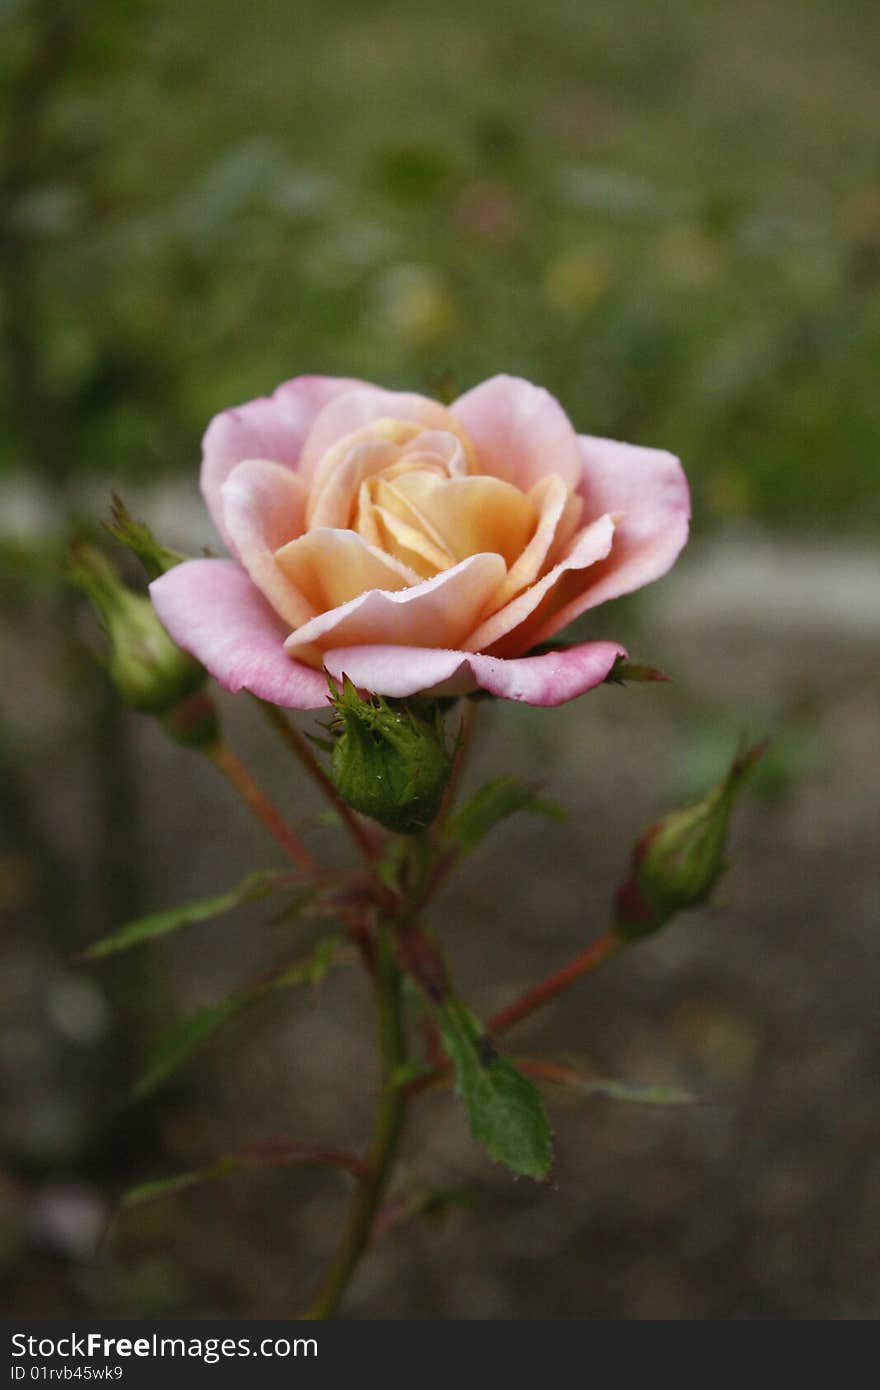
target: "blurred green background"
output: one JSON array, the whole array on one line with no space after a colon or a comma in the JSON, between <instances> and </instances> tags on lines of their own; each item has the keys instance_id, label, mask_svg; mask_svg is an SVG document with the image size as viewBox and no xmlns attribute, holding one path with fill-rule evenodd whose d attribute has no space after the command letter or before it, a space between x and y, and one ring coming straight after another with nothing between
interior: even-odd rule
<instances>
[{"instance_id":1,"label":"blurred green background","mask_svg":"<svg viewBox=\"0 0 880 1390\"><path fill-rule=\"evenodd\" d=\"M666 444L687 457L703 523L746 514L786 525L877 524L880 493L880 153L877 123L877 15L867 1L715 4L691 0L659 6L584 4L574 0L417 6L384 3L85 0L74 5L3 3L2 76L6 133L6 384L13 396L0 433L2 468L36 465L61 478L82 470L125 477L193 469L197 440L210 414L300 371L335 372L426 388L471 384L503 368L546 384L590 432Z\"/></svg>"},{"instance_id":2,"label":"blurred green background","mask_svg":"<svg viewBox=\"0 0 880 1390\"><path fill-rule=\"evenodd\" d=\"M608 897L643 822L716 777L741 732L772 733L723 912L702 914L613 968L527 1036L527 1048L581 1055L602 1075L696 1089L710 1104L671 1115L597 1104L555 1116L561 1160L553 1192L512 1186L473 1152L448 1101L432 1099L403 1173L473 1188L476 1205L443 1230L395 1235L375 1255L352 1296L356 1317L876 1317L880 1269L880 1121L876 1099L878 676L880 469L880 24L872 0L679 0L663 5L554 0L423 5L342 0L0 0L0 527L2 711L0 1080L5 1088L0 1177L0 1295L16 1316L285 1316L300 1306L339 1221L341 1193L328 1178L263 1172L132 1213L96 1256L95 1239L126 1183L193 1166L275 1132L359 1146L364 1130L367 1009L358 981L328 986L326 1010L277 1008L187 1072L166 1097L137 1108L125 1100L149 1040L183 1012L223 995L291 946L255 909L118 968L83 971L73 958L86 942L139 912L218 890L274 856L203 765L166 746L156 725L123 712L87 650L95 634L56 570L70 527L95 534L112 486L179 545L194 514L200 436L211 415L303 371L353 375L446 396L499 371L522 374L555 392L580 430L669 448L682 456L695 493L695 537L679 579L596 617L596 626L676 674L674 691L600 691L558 713L494 708L478 772L545 770L550 788L576 812L564 832L536 823L506 831L441 909L464 991L481 1011L501 1002L602 930ZM244 749L323 851L329 833L239 704L225 701L226 718Z\"/></svg>"}]
</instances>

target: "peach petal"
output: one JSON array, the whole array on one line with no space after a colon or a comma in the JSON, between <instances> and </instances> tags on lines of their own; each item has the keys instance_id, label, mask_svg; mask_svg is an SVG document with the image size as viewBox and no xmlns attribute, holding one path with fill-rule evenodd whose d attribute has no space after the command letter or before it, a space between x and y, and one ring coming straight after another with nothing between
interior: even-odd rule
<instances>
[{"instance_id":1,"label":"peach petal","mask_svg":"<svg viewBox=\"0 0 880 1390\"><path fill-rule=\"evenodd\" d=\"M424 578L431 578L439 571L444 571L452 567L454 560L444 548L436 545L424 527L413 526L389 508L374 503L373 515L381 529L383 546L403 562L411 566Z\"/></svg>"},{"instance_id":2,"label":"peach petal","mask_svg":"<svg viewBox=\"0 0 880 1390\"><path fill-rule=\"evenodd\" d=\"M531 502L538 510L539 515L538 524L529 542L510 566L508 573L493 601L501 608L526 587L537 580L556 542L558 533L570 496L560 477L552 475L534 485L529 495Z\"/></svg>"},{"instance_id":3,"label":"peach petal","mask_svg":"<svg viewBox=\"0 0 880 1390\"><path fill-rule=\"evenodd\" d=\"M249 459L270 459L292 469L297 467L302 447L314 420L334 397L359 388L364 384L352 379L314 376L300 376L280 385L271 397L262 397L222 412L212 419L203 437L202 450L201 489L214 523L227 545L231 543L224 522L221 488L231 470L242 461Z\"/></svg>"},{"instance_id":4,"label":"peach petal","mask_svg":"<svg viewBox=\"0 0 880 1390\"><path fill-rule=\"evenodd\" d=\"M401 476L393 483L393 492L425 532L435 535L454 563L474 553L490 552L503 554L507 565L512 564L523 551L535 526L536 516L534 505L520 490L497 478L484 475L444 479L435 474L416 470Z\"/></svg>"},{"instance_id":5,"label":"peach petal","mask_svg":"<svg viewBox=\"0 0 880 1390\"><path fill-rule=\"evenodd\" d=\"M449 410L438 403L417 394L386 391L376 387L365 386L338 396L315 419L302 450L300 469L309 480L329 449L345 437L383 420L404 421L420 425L423 429L450 432L459 437L467 455L471 450L470 442L462 427Z\"/></svg>"},{"instance_id":6,"label":"peach petal","mask_svg":"<svg viewBox=\"0 0 880 1390\"><path fill-rule=\"evenodd\" d=\"M221 490L225 521L231 544L252 580L290 627L298 626L313 616L316 610L276 564L275 551L302 532L305 512L305 488L299 476L281 464L264 460L249 460L237 465L229 474Z\"/></svg>"},{"instance_id":7,"label":"peach petal","mask_svg":"<svg viewBox=\"0 0 880 1390\"><path fill-rule=\"evenodd\" d=\"M598 519L580 533L566 558L553 567L545 576L483 622L470 634L463 644L467 650L486 651L503 639L509 639L509 645L521 651L534 644L535 638L520 635L519 629L551 597L556 587L569 572L577 572L577 582L585 587L588 582L586 571L607 556L612 547L615 530L613 517L606 515Z\"/></svg>"},{"instance_id":8,"label":"peach petal","mask_svg":"<svg viewBox=\"0 0 880 1390\"><path fill-rule=\"evenodd\" d=\"M450 431L422 430L417 436L401 449L402 458L409 461L411 465L421 467L428 463L440 463L443 472L450 477L463 477L469 474L469 460L461 439Z\"/></svg>"},{"instance_id":9,"label":"peach petal","mask_svg":"<svg viewBox=\"0 0 880 1390\"><path fill-rule=\"evenodd\" d=\"M275 558L278 567L311 605L311 616L338 607L370 589L398 590L417 584L420 577L391 556L369 545L353 530L318 528L311 530L278 551Z\"/></svg>"},{"instance_id":10,"label":"peach petal","mask_svg":"<svg viewBox=\"0 0 880 1390\"><path fill-rule=\"evenodd\" d=\"M377 643L407 646L456 647L479 620L491 595L505 573L504 561L500 555L483 554L470 557L455 567L417 585L399 592L371 590L329 612L317 616L288 637L285 646L289 653L310 664L316 664L324 651L334 647Z\"/></svg>"},{"instance_id":11,"label":"peach petal","mask_svg":"<svg viewBox=\"0 0 880 1390\"><path fill-rule=\"evenodd\" d=\"M399 454L398 446L392 438L360 438L355 435L347 438L329 452L322 461L312 481L306 512L306 524L309 528L316 527L346 528L351 524L357 496L362 482L394 464Z\"/></svg>"}]
</instances>

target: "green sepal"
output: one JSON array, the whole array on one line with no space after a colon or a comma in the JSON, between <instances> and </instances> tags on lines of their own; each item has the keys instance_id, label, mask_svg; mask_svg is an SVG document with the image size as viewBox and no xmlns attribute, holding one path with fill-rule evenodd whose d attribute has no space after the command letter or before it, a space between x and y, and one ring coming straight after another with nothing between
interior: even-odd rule
<instances>
[{"instance_id":1,"label":"green sepal","mask_svg":"<svg viewBox=\"0 0 880 1390\"><path fill-rule=\"evenodd\" d=\"M105 529L121 544L135 553L139 558L149 579L154 579L183 562L186 557L170 549L157 540L147 524L134 518L119 495L115 491L112 495L111 519L103 523Z\"/></svg>"},{"instance_id":2,"label":"green sepal","mask_svg":"<svg viewBox=\"0 0 880 1390\"><path fill-rule=\"evenodd\" d=\"M437 815L452 771L454 751L447 744L442 714L436 706L422 702L391 701L379 696L361 695L346 676L341 689L329 678L330 697L334 707L332 758L332 777L338 793L354 809L399 834L414 835L429 827Z\"/></svg>"},{"instance_id":3,"label":"green sepal","mask_svg":"<svg viewBox=\"0 0 880 1390\"><path fill-rule=\"evenodd\" d=\"M520 811L543 815L558 820L566 819L568 814L564 808L542 797L538 786L506 774L486 783L466 802L450 816L443 830L443 842L445 847L463 855L472 852L497 824Z\"/></svg>"}]
</instances>

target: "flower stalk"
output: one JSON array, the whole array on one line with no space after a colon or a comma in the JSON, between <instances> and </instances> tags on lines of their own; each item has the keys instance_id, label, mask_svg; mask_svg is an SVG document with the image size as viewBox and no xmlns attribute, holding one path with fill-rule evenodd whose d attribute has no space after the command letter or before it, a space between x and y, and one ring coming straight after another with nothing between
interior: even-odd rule
<instances>
[{"instance_id":1,"label":"flower stalk","mask_svg":"<svg viewBox=\"0 0 880 1390\"><path fill-rule=\"evenodd\" d=\"M393 923L381 922L377 928L373 975L380 1068L380 1091L372 1138L362 1164L368 1177L355 1191L342 1238L319 1289L304 1316L316 1320L326 1320L333 1317L363 1255L371 1240L375 1221L390 1180L405 1118L406 1098L398 1078L406 1061L407 1045L403 1006L402 977L395 958Z\"/></svg>"}]
</instances>

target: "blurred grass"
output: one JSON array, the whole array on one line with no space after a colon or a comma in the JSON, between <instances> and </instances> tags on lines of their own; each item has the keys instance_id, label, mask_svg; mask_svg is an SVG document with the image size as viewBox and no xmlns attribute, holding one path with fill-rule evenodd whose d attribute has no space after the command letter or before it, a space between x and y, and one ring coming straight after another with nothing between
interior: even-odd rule
<instances>
[{"instance_id":1,"label":"blurred grass","mask_svg":"<svg viewBox=\"0 0 880 1390\"><path fill-rule=\"evenodd\" d=\"M868 0L826 5L817 0L612 6L568 0L423 6L347 1L84 0L74 5L6 2L0 10L6 165L15 164L15 111L24 101L29 148L4 204L6 369L0 468L38 467L62 482L92 469L119 479L194 469L200 433L211 414L299 372L341 372L442 393L502 370L524 374L556 392L581 430L665 445L685 457L702 521L753 516L777 525L872 527L880 520L880 133L877 122L878 15ZM57 70L28 94L28 63L42 32L66 10L74 27ZM58 425L39 453L22 399L20 336L30 338L32 386Z\"/></svg>"}]
</instances>

